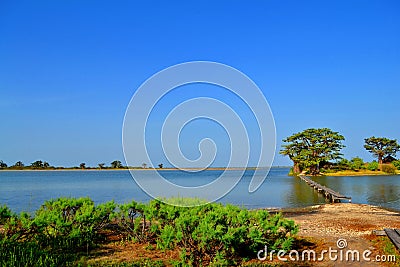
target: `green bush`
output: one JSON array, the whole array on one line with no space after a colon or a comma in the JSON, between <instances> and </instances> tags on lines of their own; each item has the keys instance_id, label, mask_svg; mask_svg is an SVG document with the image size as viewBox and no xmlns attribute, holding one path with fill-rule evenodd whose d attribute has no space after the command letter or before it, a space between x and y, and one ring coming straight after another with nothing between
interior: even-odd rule
<instances>
[{"instance_id":1,"label":"green bush","mask_svg":"<svg viewBox=\"0 0 400 267\"><path fill-rule=\"evenodd\" d=\"M379 169L379 165L378 162L374 161L371 162L367 164L367 169L371 171L375 171Z\"/></svg>"},{"instance_id":2,"label":"green bush","mask_svg":"<svg viewBox=\"0 0 400 267\"><path fill-rule=\"evenodd\" d=\"M395 160L397 161L393 161L392 164L398 169L396 170L400 170L400 160Z\"/></svg>"},{"instance_id":3,"label":"green bush","mask_svg":"<svg viewBox=\"0 0 400 267\"><path fill-rule=\"evenodd\" d=\"M0 210L1 218L7 218L4 225L4 230L0 236L0 255L2 259L0 266L36 266L32 259L37 259L46 266L58 266L72 264L79 253L86 253L100 241L105 230L112 231L137 242L154 244L161 250L177 249L181 251L180 261L175 263L180 266L198 266L203 265L228 266L241 263L242 259L254 258L258 251L266 245L272 250L284 249L290 250L298 228L293 221L284 219L281 214L272 215L263 209L255 211L240 208L235 206L212 203L194 207L185 207L168 205L159 200L154 200L144 204L133 201L127 204L117 205L113 202L96 205L88 198L73 199L69 198L61 198L54 200L46 201L32 218L28 213L22 213L18 216L13 216L8 208L4 207ZM182 205L196 203L200 204L205 202L197 199L174 199L169 201Z\"/></svg>"},{"instance_id":4,"label":"green bush","mask_svg":"<svg viewBox=\"0 0 400 267\"><path fill-rule=\"evenodd\" d=\"M361 158L357 157L353 158L352 158L350 162L350 169L353 170L357 171L361 169L365 169L365 165L363 160Z\"/></svg>"},{"instance_id":5,"label":"green bush","mask_svg":"<svg viewBox=\"0 0 400 267\"><path fill-rule=\"evenodd\" d=\"M91 247L95 246L100 237L99 230L109 223L116 207L115 202L109 202L95 206L92 200L88 198L59 198L59 199L47 201L37 210L34 217L26 213L22 213L18 216L12 216L11 212L5 207L0 208L1 217L4 224L4 230L0 237L0 266L64 266L75 259L77 252L88 252Z\"/></svg>"},{"instance_id":6,"label":"green bush","mask_svg":"<svg viewBox=\"0 0 400 267\"><path fill-rule=\"evenodd\" d=\"M15 216L9 208L5 205L1 206L0 207L0 224L2 224L4 223L12 217Z\"/></svg>"},{"instance_id":7,"label":"green bush","mask_svg":"<svg viewBox=\"0 0 400 267\"><path fill-rule=\"evenodd\" d=\"M337 166L339 170L346 170L350 169L351 163L350 161L344 158L342 159L338 162Z\"/></svg>"},{"instance_id":8,"label":"green bush","mask_svg":"<svg viewBox=\"0 0 400 267\"><path fill-rule=\"evenodd\" d=\"M268 212L263 210L255 211L250 211L230 205L224 206L216 203L187 208L168 205L155 199L149 203L144 213L151 222L150 223L153 227L148 230L154 235L158 248L163 249L170 249L178 247L182 252L182 258L185 264L189 263L193 265L214 264L218 265L233 264L238 260L244 257L254 257L259 249L266 245L272 249L290 249L293 241L293 236L297 231L297 227L294 222L283 218L280 214L271 216Z\"/></svg>"},{"instance_id":9,"label":"green bush","mask_svg":"<svg viewBox=\"0 0 400 267\"><path fill-rule=\"evenodd\" d=\"M5 223L2 240L9 242L6 244L14 244L16 249L21 249L21 253L33 253L32 246L39 254L46 250L49 257L59 254L61 250L62 256L67 255L72 255L76 252L84 251L87 253L91 247L95 246L100 237L99 230L105 226L110 220L116 206L113 202L106 203L95 206L92 200L88 198L70 199L72 198L59 198L59 199L47 201L36 212L34 218L26 213L22 213L18 216L12 217ZM22 244L29 244L33 244L26 247Z\"/></svg>"},{"instance_id":10,"label":"green bush","mask_svg":"<svg viewBox=\"0 0 400 267\"><path fill-rule=\"evenodd\" d=\"M389 174L396 174L396 167L392 164L383 164L382 167L382 171Z\"/></svg>"},{"instance_id":11,"label":"green bush","mask_svg":"<svg viewBox=\"0 0 400 267\"><path fill-rule=\"evenodd\" d=\"M60 239L66 240L75 248L87 248L94 245L100 229L110 221L110 216L116 207L115 202L109 202L95 206L93 201L88 198L80 198L76 199L64 198L60 198L55 200L46 201L36 213L31 225L37 228L35 238L44 242L52 241Z\"/></svg>"},{"instance_id":12,"label":"green bush","mask_svg":"<svg viewBox=\"0 0 400 267\"><path fill-rule=\"evenodd\" d=\"M206 265L210 264L227 266L232 265L244 258L250 258L255 256L257 251L267 245L272 249L290 249L293 241L293 236L297 231L297 227L294 222L283 218L280 214L271 215L265 210L251 211L234 206L213 203L194 207L184 207L168 205L159 200L154 200L147 204L131 203L120 205L118 210L119 224L125 234L140 242L148 242L156 244L157 248L162 250L177 249L181 250L180 265ZM175 199L167 201L184 205L188 203L203 203L203 201L194 199Z\"/></svg>"}]
</instances>

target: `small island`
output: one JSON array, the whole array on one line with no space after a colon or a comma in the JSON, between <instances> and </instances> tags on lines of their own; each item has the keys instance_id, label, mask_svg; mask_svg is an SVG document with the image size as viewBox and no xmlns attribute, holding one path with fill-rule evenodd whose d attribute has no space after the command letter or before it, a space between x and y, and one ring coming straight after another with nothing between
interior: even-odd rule
<instances>
[{"instance_id":1,"label":"small island","mask_svg":"<svg viewBox=\"0 0 400 267\"><path fill-rule=\"evenodd\" d=\"M313 176L321 175L338 176L378 175L391 175L400 173L400 161L395 158L397 152L400 151L400 146L395 139L390 139L383 137L370 137L364 139L365 143L364 148L379 160L365 163L360 157L355 157L350 160L344 158L340 150L346 146L343 143L345 137L337 132L333 131L328 128L310 128L298 133L296 133L284 139L280 154L287 156L292 160L293 166L289 174L294 175L305 174Z\"/></svg>"}]
</instances>

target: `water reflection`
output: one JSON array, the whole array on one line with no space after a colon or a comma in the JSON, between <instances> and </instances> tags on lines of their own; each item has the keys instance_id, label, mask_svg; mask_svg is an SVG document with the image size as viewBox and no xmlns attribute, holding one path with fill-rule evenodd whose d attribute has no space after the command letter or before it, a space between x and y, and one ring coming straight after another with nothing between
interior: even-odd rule
<instances>
[{"instance_id":1,"label":"water reflection","mask_svg":"<svg viewBox=\"0 0 400 267\"><path fill-rule=\"evenodd\" d=\"M286 198L288 203L294 204L294 203L298 204L295 206L304 206L308 205L321 203L325 203L325 199L323 195L319 194L312 188L307 184L297 177L291 177L292 181L291 182L291 190L286 193Z\"/></svg>"},{"instance_id":2,"label":"water reflection","mask_svg":"<svg viewBox=\"0 0 400 267\"><path fill-rule=\"evenodd\" d=\"M399 200L399 191L395 192L397 191L391 186L384 185L380 184L382 185L377 186L377 189L375 186L374 190L370 190L370 193L367 198L369 203L379 203L394 202Z\"/></svg>"},{"instance_id":3,"label":"water reflection","mask_svg":"<svg viewBox=\"0 0 400 267\"><path fill-rule=\"evenodd\" d=\"M400 175L396 175L392 176L375 176L331 177L327 176L319 177L313 177L314 180L321 184L341 193L352 197L352 202L357 203L364 203L373 205L382 206L389 208L400 209Z\"/></svg>"}]
</instances>

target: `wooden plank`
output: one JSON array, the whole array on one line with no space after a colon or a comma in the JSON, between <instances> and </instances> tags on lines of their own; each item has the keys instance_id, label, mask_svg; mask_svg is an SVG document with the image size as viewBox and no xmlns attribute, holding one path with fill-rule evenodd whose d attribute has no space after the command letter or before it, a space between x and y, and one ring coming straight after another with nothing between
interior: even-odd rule
<instances>
[{"instance_id":1,"label":"wooden plank","mask_svg":"<svg viewBox=\"0 0 400 267\"><path fill-rule=\"evenodd\" d=\"M386 232L383 230L372 230L372 234L374 235L381 236L386 236Z\"/></svg>"},{"instance_id":2,"label":"wooden plank","mask_svg":"<svg viewBox=\"0 0 400 267\"><path fill-rule=\"evenodd\" d=\"M317 193L323 193L327 199L329 199L333 201L331 202L335 202L338 200L349 200L350 203L351 201L351 197L348 197L341 194L335 191L316 182L312 180L309 177L301 175L299 177L309 185L319 192Z\"/></svg>"},{"instance_id":3,"label":"wooden plank","mask_svg":"<svg viewBox=\"0 0 400 267\"><path fill-rule=\"evenodd\" d=\"M400 236L398 232L394 229L386 228L384 230L389 238L398 250L400 251Z\"/></svg>"}]
</instances>

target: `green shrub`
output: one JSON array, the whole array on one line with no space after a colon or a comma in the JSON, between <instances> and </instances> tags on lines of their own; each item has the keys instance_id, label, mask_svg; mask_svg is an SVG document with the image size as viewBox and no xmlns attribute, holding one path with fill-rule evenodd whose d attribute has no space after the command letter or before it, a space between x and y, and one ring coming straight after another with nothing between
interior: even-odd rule
<instances>
[{"instance_id":1,"label":"green shrub","mask_svg":"<svg viewBox=\"0 0 400 267\"><path fill-rule=\"evenodd\" d=\"M234 264L242 258L254 257L259 249L267 245L273 249L290 249L293 241L293 236L297 231L297 227L294 222L283 218L280 214L271 215L265 210L251 211L234 206L213 203L189 208L169 205L159 200L154 200L147 204L139 204L135 202L120 205L118 213L121 218L120 223L121 228L125 230L126 234L132 237L137 241L155 243L159 249L165 250L178 248L181 252L180 265L205 265L228 266ZM190 199L175 199L168 201L178 203L183 205L189 203L202 203L202 200Z\"/></svg>"},{"instance_id":2,"label":"green shrub","mask_svg":"<svg viewBox=\"0 0 400 267\"><path fill-rule=\"evenodd\" d=\"M155 233L157 246L162 249L173 248L177 247L181 249L185 263L199 264L230 265L241 258L254 256L260 248L266 245L272 249L290 249L293 240L293 236L297 231L297 227L294 222L283 218L280 214L271 216L268 212L263 210L255 211L250 211L233 206L214 203L190 208L171 206L156 200L148 204L147 217L154 220L151 224L156 226L151 231Z\"/></svg>"},{"instance_id":3,"label":"green shrub","mask_svg":"<svg viewBox=\"0 0 400 267\"><path fill-rule=\"evenodd\" d=\"M365 169L365 165L363 160L361 158L357 157L353 158L352 158L350 162L350 169L353 170L357 171L361 169Z\"/></svg>"},{"instance_id":4,"label":"green shrub","mask_svg":"<svg viewBox=\"0 0 400 267\"><path fill-rule=\"evenodd\" d=\"M344 158L342 159L338 162L337 166L339 170L346 170L350 169L351 163L350 161Z\"/></svg>"},{"instance_id":5,"label":"green shrub","mask_svg":"<svg viewBox=\"0 0 400 267\"><path fill-rule=\"evenodd\" d=\"M37 242L39 246L59 247L63 249L67 249L72 251L87 250L94 245L99 236L97 231L110 221L110 216L113 212L116 206L113 202L101 204L96 207L91 199L85 198L74 199L70 198L59 198L59 199L47 201L36 212L33 218L27 213L21 213L18 218L11 218L5 225L5 237L16 241L20 240L33 241Z\"/></svg>"},{"instance_id":6,"label":"green shrub","mask_svg":"<svg viewBox=\"0 0 400 267\"><path fill-rule=\"evenodd\" d=\"M133 201L127 204L117 205L113 202L96 205L88 198L73 199L69 198L60 198L55 200L46 201L33 217L26 213L22 213L18 216L10 216L10 210L4 207L1 211L7 219L4 228L4 232L0 238L0 257L5 259L0 266L36 266L31 260L38 259L46 266L57 266L66 265L76 258L79 253L87 252L101 240L102 230L108 229L138 242L156 245L161 250L177 249L181 251L180 261L175 263L180 266L198 266L202 265L225 266L235 265L245 258L254 258L258 251L266 245L271 249L279 249L290 250L298 228L293 221L284 219L281 214L272 215L264 210L249 210L230 205L212 203L194 207L185 207L168 205L159 200L154 200L144 204ZM170 201L184 205L188 203L204 203L197 199L174 199ZM22 260L15 259L11 251L17 251L17 256Z\"/></svg>"},{"instance_id":7,"label":"green shrub","mask_svg":"<svg viewBox=\"0 0 400 267\"><path fill-rule=\"evenodd\" d=\"M100 237L99 230L109 223L114 212L116 205L114 202L109 202L95 206L92 200L88 198L59 198L59 199L47 201L36 212L34 218L26 213L22 213L18 216L9 216L10 212L3 207L1 210L2 216L10 218L4 223L4 231L1 237L1 258L3 261L0 266L65 266L68 260L72 261L76 256L76 252L84 251L88 252L91 247L95 246Z\"/></svg>"},{"instance_id":8,"label":"green shrub","mask_svg":"<svg viewBox=\"0 0 400 267\"><path fill-rule=\"evenodd\" d=\"M379 169L379 165L378 162L374 161L371 162L367 164L367 169L371 171L375 171Z\"/></svg>"},{"instance_id":9,"label":"green shrub","mask_svg":"<svg viewBox=\"0 0 400 267\"><path fill-rule=\"evenodd\" d=\"M398 169L396 170L400 170L400 160L395 160L397 161L393 161L392 164Z\"/></svg>"},{"instance_id":10,"label":"green shrub","mask_svg":"<svg viewBox=\"0 0 400 267\"><path fill-rule=\"evenodd\" d=\"M116 205L112 202L101 204L96 207L93 201L88 198L80 198L76 199L64 198L60 198L55 200L46 201L36 213L32 223L37 229L37 238L46 242L50 239L55 240L59 239L68 240L73 247L78 248L87 248L94 245L96 240L98 231L110 220L110 216L115 209Z\"/></svg>"},{"instance_id":11,"label":"green shrub","mask_svg":"<svg viewBox=\"0 0 400 267\"><path fill-rule=\"evenodd\" d=\"M0 224L2 224L4 223L12 217L15 216L9 208L5 205L1 206L0 207Z\"/></svg>"},{"instance_id":12,"label":"green shrub","mask_svg":"<svg viewBox=\"0 0 400 267\"><path fill-rule=\"evenodd\" d=\"M382 171L389 174L396 174L396 167L392 164L382 164Z\"/></svg>"}]
</instances>

